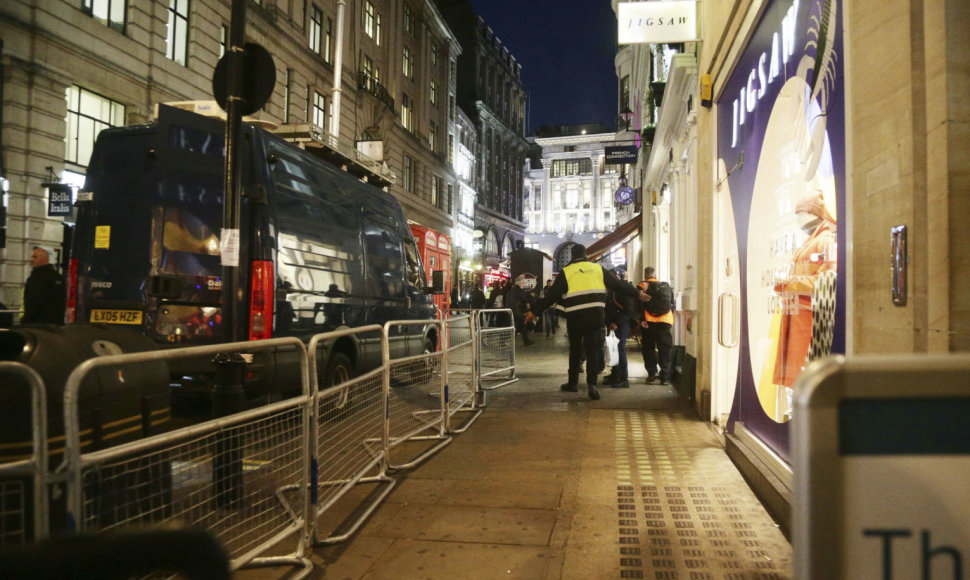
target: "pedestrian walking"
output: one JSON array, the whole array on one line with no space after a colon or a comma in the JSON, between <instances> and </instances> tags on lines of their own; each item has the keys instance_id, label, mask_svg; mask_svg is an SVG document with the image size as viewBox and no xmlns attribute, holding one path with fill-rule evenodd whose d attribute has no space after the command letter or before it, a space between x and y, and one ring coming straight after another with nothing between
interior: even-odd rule
<instances>
[{"instance_id":1,"label":"pedestrian walking","mask_svg":"<svg viewBox=\"0 0 970 580\"><path fill-rule=\"evenodd\" d=\"M607 330L613 332L618 340L618 362L604 379L603 383L614 388L629 388L628 361L625 346L630 334L631 326L637 322L637 299L630 294L611 291L606 306ZM614 271L620 281L631 289L635 288L625 278L625 272L618 269Z\"/></svg>"},{"instance_id":2,"label":"pedestrian walking","mask_svg":"<svg viewBox=\"0 0 970 580\"><path fill-rule=\"evenodd\" d=\"M557 310L552 308L542 317L545 334L547 338L555 334L557 327ZM540 290L539 299L545 298L551 288L553 283L553 279L547 279L545 286Z\"/></svg>"},{"instance_id":3,"label":"pedestrian walking","mask_svg":"<svg viewBox=\"0 0 970 580\"><path fill-rule=\"evenodd\" d=\"M527 322L526 315L530 312L534 298L532 291L535 285L535 278L530 274L521 274L516 278L515 282L506 293L506 307L511 310L516 333L521 334L525 346L531 346L535 342L530 336L530 330L535 327L532 322Z\"/></svg>"},{"instance_id":4,"label":"pedestrian walking","mask_svg":"<svg viewBox=\"0 0 970 580\"><path fill-rule=\"evenodd\" d=\"M563 269L544 298L537 303L534 309L535 314L539 314L560 300L565 311L567 336L569 340L568 382L560 386L561 391L578 392L578 382L584 352L586 357L586 377L588 397L593 401L601 398L597 388L597 378L603 367L603 351L605 339L605 309L608 290L635 297L640 294L634 287L624 284L612 273L587 259L585 246L575 243L571 248L571 261Z\"/></svg>"},{"instance_id":5,"label":"pedestrian walking","mask_svg":"<svg viewBox=\"0 0 970 580\"><path fill-rule=\"evenodd\" d=\"M50 254L46 249L35 247L31 254L32 271L27 280L24 287L22 324L64 324L66 297L63 279L50 262Z\"/></svg>"},{"instance_id":6,"label":"pedestrian walking","mask_svg":"<svg viewBox=\"0 0 970 580\"><path fill-rule=\"evenodd\" d=\"M469 292L468 303L469 307L476 310L484 308L486 305L486 297L482 288L481 282L476 282L475 287Z\"/></svg>"},{"instance_id":7,"label":"pedestrian walking","mask_svg":"<svg viewBox=\"0 0 970 580\"><path fill-rule=\"evenodd\" d=\"M644 272L644 280L638 285L646 296L645 300L641 298L643 303L640 317L641 335L641 351L645 368L648 374L647 383L658 382L663 385L670 384L672 363L671 363L673 311L673 291L668 283L657 280L654 267L645 267Z\"/></svg>"}]
</instances>

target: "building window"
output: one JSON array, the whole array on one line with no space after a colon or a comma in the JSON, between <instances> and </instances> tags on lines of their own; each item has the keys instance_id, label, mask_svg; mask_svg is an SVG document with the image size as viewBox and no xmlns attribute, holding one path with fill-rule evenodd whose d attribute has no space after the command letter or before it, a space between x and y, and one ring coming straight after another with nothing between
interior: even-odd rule
<instances>
[{"instance_id":1,"label":"building window","mask_svg":"<svg viewBox=\"0 0 970 580\"><path fill-rule=\"evenodd\" d=\"M125 26L125 22L126 6L127 0L82 0L82 12L90 16L99 22L123 34Z\"/></svg>"},{"instance_id":2,"label":"building window","mask_svg":"<svg viewBox=\"0 0 970 580\"><path fill-rule=\"evenodd\" d=\"M368 0L364 1L364 9L362 15L363 20L362 23L363 28L366 35L371 38L377 40L378 36L377 14L373 3Z\"/></svg>"},{"instance_id":3,"label":"building window","mask_svg":"<svg viewBox=\"0 0 970 580\"><path fill-rule=\"evenodd\" d=\"M321 42L323 22L323 13L315 4L311 8L311 14L309 28L309 47L312 52L319 54L321 49Z\"/></svg>"},{"instance_id":4,"label":"building window","mask_svg":"<svg viewBox=\"0 0 970 580\"><path fill-rule=\"evenodd\" d=\"M189 0L169 0L168 17L166 28L166 57L185 67L187 55L188 27Z\"/></svg>"},{"instance_id":5,"label":"building window","mask_svg":"<svg viewBox=\"0 0 970 580\"><path fill-rule=\"evenodd\" d=\"M430 200L433 206L440 207L441 199L441 178L436 175L432 175L431 200Z\"/></svg>"},{"instance_id":6,"label":"building window","mask_svg":"<svg viewBox=\"0 0 970 580\"><path fill-rule=\"evenodd\" d=\"M404 128L410 131L412 130L412 104L409 96L402 93L401 116L401 121Z\"/></svg>"},{"instance_id":7,"label":"building window","mask_svg":"<svg viewBox=\"0 0 970 580\"><path fill-rule=\"evenodd\" d=\"M403 172L403 186L406 191L413 192L414 163L411 157L407 155L404 155Z\"/></svg>"},{"instance_id":8,"label":"building window","mask_svg":"<svg viewBox=\"0 0 970 580\"><path fill-rule=\"evenodd\" d=\"M436 145L438 137L438 131L436 123L434 121L430 121L430 124L428 138L430 148L432 152L436 152Z\"/></svg>"},{"instance_id":9,"label":"building window","mask_svg":"<svg viewBox=\"0 0 970 580\"><path fill-rule=\"evenodd\" d=\"M413 36L414 32L414 28L413 15L411 9L409 5L405 3L403 7L403 24L405 32Z\"/></svg>"},{"instance_id":10,"label":"building window","mask_svg":"<svg viewBox=\"0 0 970 580\"><path fill-rule=\"evenodd\" d=\"M94 142L99 132L109 127L124 125L125 119L125 107L121 104L76 86L71 86L66 90L67 112L66 122L67 128L65 161L85 167L89 161Z\"/></svg>"},{"instance_id":11,"label":"building window","mask_svg":"<svg viewBox=\"0 0 970 580\"><path fill-rule=\"evenodd\" d=\"M620 82L619 93L620 98L619 109L621 111L630 111L630 78L628 74L622 78Z\"/></svg>"},{"instance_id":12,"label":"building window","mask_svg":"<svg viewBox=\"0 0 970 580\"><path fill-rule=\"evenodd\" d=\"M432 106L437 107L438 101L438 84L436 80L431 80L429 88L429 99Z\"/></svg>"},{"instance_id":13,"label":"building window","mask_svg":"<svg viewBox=\"0 0 970 580\"><path fill-rule=\"evenodd\" d=\"M577 159L553 160L552 177L558 177L584 175L592 175L592 164L589 158Z\"/></svg>"},{"instance_id":14,"label":"building window","mask_svg":"<svg viewBox=\"0 0 970 580\"><path fill-rule=\"evenodd\" d=\"M432 44L430 52L430 62L433 67L437 67L438 63L438 48L436 45Z\"/></svg>"},{"instance_id":15,"label":"building window","mask_svg":"<svg viewBox=\"0 0 970 580\"><path fill-rule=\"evenodd\" d=\"M324 95L318 92L314 91L314 95L312 109L312 117L314 125L325 130L327 129L326 118L326 99Z\"/></svg>"},{"instance_id":16,"label":"building window","mask_svg":"<svg viewBox=\"0 0 970 580\"><path fill-rule=\"evenodd\" d=\"M328 63L332 62L333 52L333 21L331 18L327 18L325 22L324 33L323 58Z\"/></svg>"},{"instance_id":17,"label":"building window","mask_svg":"<svg viewBox=\"0 0 970 580\"><path fill-rule=\"evenodd\" d=\"M414 70L414 66L413 57L409 48L404 46L403 51L403 60L402 67L403 75L408 78L413 78Z\"/></svg>"},{"instance_id":18,"label":"building window","mask_svg":"<svg viewBox=\"0 0 970 580\"><path fill-rule=\"evenodd\" d=\"M534 189L534 198L535 206L534 210L538 212L542 210L542 190L541 185L536 185Z\"/></svg>"}]
</instances>

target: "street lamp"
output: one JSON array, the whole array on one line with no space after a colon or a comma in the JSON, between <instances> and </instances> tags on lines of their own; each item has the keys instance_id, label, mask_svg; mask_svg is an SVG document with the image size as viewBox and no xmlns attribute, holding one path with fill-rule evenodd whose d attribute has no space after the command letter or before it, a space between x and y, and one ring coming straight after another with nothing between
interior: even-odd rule
<instances>
[{"instance_id":1,"label":"street lamp","mask_svg":"<svg viewBox=\"0 0 970 580\"><path fill-rule=\"evenodd\" d=\"M634 115L632 111L630 111L629 107L625 106L623 110L619 114L617 121L617 128L619 129L622 121L623 130L629 130L631 121L633 120Z\"/></svg>"}]
</instances>

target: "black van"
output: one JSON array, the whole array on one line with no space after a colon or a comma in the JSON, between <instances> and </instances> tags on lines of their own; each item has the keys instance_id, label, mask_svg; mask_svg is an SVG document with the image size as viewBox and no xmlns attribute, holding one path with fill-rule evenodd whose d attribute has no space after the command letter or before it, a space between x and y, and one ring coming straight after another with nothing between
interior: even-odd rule
<instances>
[{"instance_id":1,"label":"black van","mask_svg":"<svg viewBox=\"0 0 970 580\"><path fill-rule=\"evenodd\" d=\"M225 121L161 105L154 124L107 129L98 135L79 202L68 276L68 316L78 323L101 323L135 328L162 346L184 346L284 336L308 337L331 330L405 319L434 319L435 312L417 248L399 203L392 195L351 175L314 154L259 127L243 124L238 158L242 196L238 279L246 294L238 336L232 336L221 316L222 269L220 238L223 212ZM380 364L379 335L362 340L348 339L325 346L321 380L325 386ZM263 395L294 378L282 362L270 357L249 365L246 389L250 396ZM436 350L438 339L433 326L412 325L391 338L393 357ZM192 369L175 367L172 375L192 375Z\"/></svg>"}]
</instances>

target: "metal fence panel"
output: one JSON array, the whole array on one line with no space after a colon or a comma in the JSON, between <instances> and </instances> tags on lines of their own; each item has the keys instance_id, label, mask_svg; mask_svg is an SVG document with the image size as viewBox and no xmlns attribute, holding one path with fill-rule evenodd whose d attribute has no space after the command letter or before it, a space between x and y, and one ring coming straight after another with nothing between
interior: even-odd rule
<instances>
[{"instance_id":1,"label":"metal fence panel","mask_svg":"<svg viewBox=\"0 0 970 580\"><path fill-rule=\"evenodd\" d=\"M511 309L484 309L478 311L478 352L480 364L480 371L481 389L485 391L492 390L512 383L518 380L515 374L515 327Z\"/></svg>"},{"instance_id":2,"label":"metal fence panel","mask_svg":"<svg viewBox=\"0 0 970 580\"><path fill-rule=\"evenodd\" d=\"M446 345L448 345L446 361L447 367L446 395L447 411L447 430L452 433L464 432L477 418L482 411L478 406L478 373L475 361L474 318L469 315L449 317L445 322ZM453 428L451 418L460 411L465 411L474 413L461 428Z\"/></svg>"},{"instance_id":3,"label":"metal fence panel","mask_svg":"<svg viewBox=\"0 0 970 580\"><path fill-rule=\"evenodd\" d=\"M337 543L350 536L393 488L396 482L385 474L386 444L384 440L386 365L321 391L316 353L321 353L341 339L362 340L376 332L383 337L383 329L380 325L333 332L315 336L309 344L311 367L311 388L313 392L314 410L313 463L316 475L311 484L315 522L355 485L362 483L385 483L381 494L373 497L365 509L356 510L358 517L343 534L320 538L314 525L313 540L316 545Z\"/></svg>"},{"instance_id":4,"label":"metal fence panel","mask_svg":"<svg viewBox=\"0 0 970 580\"><path fill-rule=\"evenodd\" d=\"M388 465L394 469L408 469L419 463L451 442L445 431L445 405L444 388L447 369L443 368L445 348L442 344L443 326L442 321L391 321L384 325L385 356L388 370L386 394L387 400L387 432L388 450L406 441L418 441L431 440L439 442L407 463ZM434 351L413 354L399 348L392 350L395 337L414 335L418 332L432 335L436 338ZM426 431L432 434L420 435Z\"/></svg>"},{"instance_id":5,"label":"metal fence panel","mask_svg":"<svg viewBox=\"0 0 970 580\"><path fill-rule=\"evenodd\" d=\"M46 488L48 468L47 409L45 386L39 374L28 366L14 362L0 362L0 382L5 386L0 393L0 407L4 413L4 435L15 440L0 442L8 451L0 461L0 549L23 545L45 538L49 532L48 503ZM28 436L19 442L21 433ZM15 384L18 377L23 384ZM24 429L18 429L18 421Z\"/></svg>"},{"instance_id":6,"label":"metal fence panel","mask_svg":"<svg viewBox=\"0 0 970 580\"><path fill-rule=\"evenodd\" d=\"M298 339L271 340L101 357L85 361L74 370L65 386L65 418L67 451L62 469L68 479L68 505L80 531L96 532L162 524L201 528L212 533L227 550L234 570L249 565L268 565L258 556L290 534L299 539L290 555L269 559L275 565L296 565L308 570L312 567L302 553L306 535L308 504L309 383L306 350ZM302 396L101 451L81 454L78 409L82 381L87 374L106 367L119 368L153 361L231 353L285 350L291 353L295 348L299 358Z\"/></svg>"}]
</instances>

